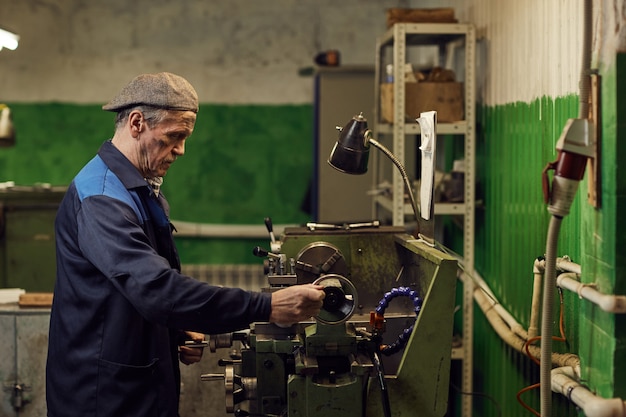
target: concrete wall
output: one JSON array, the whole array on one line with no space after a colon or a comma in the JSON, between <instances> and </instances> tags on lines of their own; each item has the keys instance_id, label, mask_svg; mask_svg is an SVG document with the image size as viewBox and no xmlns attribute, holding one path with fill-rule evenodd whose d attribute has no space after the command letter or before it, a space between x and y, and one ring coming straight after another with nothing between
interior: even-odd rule
<instances>
[{"instance_id":1,"label":"concrete wall","mask_svg":"<svg viewBox=\"0 0 626 417\"><path fill-rule=\"evenodd\" d=\"M144 72L171 71L187 77L198 90L201 103L306 103L312 100L311 80L298 75L299 69L312 65L314 56L321 50L339 49L343 64L373 64L375 39L385 28L385 9L392 7L418 7L441 6L437 1L323 0L281 0L261 1L239 0L218 1L184 0L174 2L159 0L129 2L125 0L98 1L80 0L5 0L0 3L0 27L20 35L20 45L16 51L3 50L0 55L0 102L27 102L56 101L78 103L102 103L136 74Z\"/></svg>"}]
</instances>

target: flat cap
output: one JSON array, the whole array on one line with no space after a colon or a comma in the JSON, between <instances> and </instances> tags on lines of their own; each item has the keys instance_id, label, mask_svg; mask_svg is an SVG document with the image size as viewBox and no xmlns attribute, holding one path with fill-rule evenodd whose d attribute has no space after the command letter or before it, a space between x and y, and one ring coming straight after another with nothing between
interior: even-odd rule
<instances>
[{"instance_id":1,"label":"flat cap","mask_svg":"<svg viewBox=\"0 0 626 417\"><path fill-rule=\"evenodd\" d=\"M143 105L147 105L166 109L198 112L198 97L194 88L187 80L180 76L167 72L162 72L153 74L142 74L136 77L128 84L108 103L102 107L103 110L117 112L132 106Z\"/></svg>"}]
</instances>

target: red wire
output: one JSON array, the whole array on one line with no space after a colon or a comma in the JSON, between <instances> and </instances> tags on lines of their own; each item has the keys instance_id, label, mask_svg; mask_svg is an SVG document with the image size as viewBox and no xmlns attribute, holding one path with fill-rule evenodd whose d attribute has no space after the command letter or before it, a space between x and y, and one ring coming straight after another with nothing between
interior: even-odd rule
<instances>
[{"instance_id":1,"label":"red wire","mask_svg":"<svg viewBox=\"0 0 626 417\"><path fill-rule=\"evenodd\" d=\"M540 417L540 413L535 410L526 404L521 398L521 394L530 390L538 388L541 384L537 383L530 386L524 388L517 393L517 399L520 404L524 408L534 414L535 416Z\"/></svg>"},{"instance_id":2,"label":"red wire","mask_svg":"<svg viewBox=\"0 0 626 417\"><path fill-rule=\"evenodd\" d=\"M566 342L564 327L563 298L563 292L559 290L560 302L559 327L560 337L552 336L552 340L562 342ZM529 406L521 399L521 394L533 389L537 388L541 385L538 383L526 387L522 389L517 393L516 397L521 406L532 413L537 417L541 417L540 413ZM532 361L538 365L540 365L540 361L530 353L529 346L536 341L541 340L541 336L537 336L527 340L524 345L524 349L527 355Z\"/></svg>"}]
</instances>

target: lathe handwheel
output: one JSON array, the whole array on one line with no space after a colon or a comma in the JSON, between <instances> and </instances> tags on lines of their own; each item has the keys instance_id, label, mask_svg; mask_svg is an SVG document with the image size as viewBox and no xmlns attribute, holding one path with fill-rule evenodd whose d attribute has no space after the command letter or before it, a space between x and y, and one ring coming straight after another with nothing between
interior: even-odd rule
<instances>
[{"instance_id":1,"label":"lathe handwheel","mask_svg":"<svg viewBox=\"0 0 626 417\"><path fill-rule=\"evenodd\" d=\"M326 294L322 308L319 313L315 318L316 321L326 324L339 324L348 320L353 314L358 304L358 298L355 286L347 279L340 275L332 274L322 276L312 283L323 286Z\"/></svg>"}]
</instances>

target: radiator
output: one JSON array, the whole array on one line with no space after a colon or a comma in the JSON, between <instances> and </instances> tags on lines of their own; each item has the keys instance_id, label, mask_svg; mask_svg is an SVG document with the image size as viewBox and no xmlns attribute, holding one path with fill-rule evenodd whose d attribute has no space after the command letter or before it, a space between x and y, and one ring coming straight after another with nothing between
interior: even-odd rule
<instances>
[{"instance_id":1,"label":"radiator","mask_svg":"<svg viewBox=\"0 0 626 417\"><path fill-rule=\"evenodd\" d=\"M212 264L191 264L182 266L182 273L212 285L228 287L235 287L253 291L260 291L262 287L268 287L267 279L264 273L263 265L233 264L224 264L220 265Z\"/></svg>"}]
</instances>

